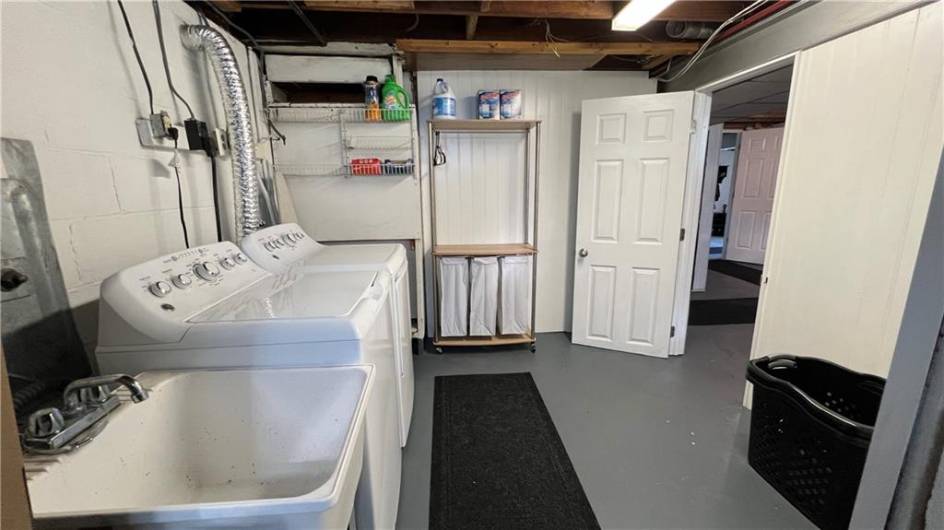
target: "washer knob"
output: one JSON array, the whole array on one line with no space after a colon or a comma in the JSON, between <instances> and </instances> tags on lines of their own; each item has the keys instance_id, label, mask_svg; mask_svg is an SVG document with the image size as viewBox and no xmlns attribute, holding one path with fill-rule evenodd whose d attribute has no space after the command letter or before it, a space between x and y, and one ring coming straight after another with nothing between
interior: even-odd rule
<instances>
[{"instance_id":1,"label":"washer knob","mask_svg":"<svg viewBox=\"0 0 944 530\"><path fill-rule=\"evenodd\" d=\"M173 277L172 280L173 285L180 289L184 289L192 285L193 282L192 275L185 273L179 274Z\"/></svg>"},{"instance_id":2,"label":"washer knob","mask_svg":"<svg viewBox=\"0 0 944 530\"><path fill-rule=\"evenodd\" d=\"M282 236L283 241L288 244L290 245L294 245L295 241L295 240L292 234L286 234Z\"/></svg>"},{"instance_id":3,"label":"washer knob","mask_svg":"<svg viewBox=\"0 0 944 530\"><path fill-rule=\"evenodd\" d=\"M220 260L220 263L224 269L229 270L235 267L236 263L235 262L232 258L228 257L225 257Z\"/></svg>"},{"instance_id":4,"label":"washer knob","mask_svg":"<svg viewBox=\"0 0 944 530\"><path fill-rule=\"evenodd\" d=\"M151 294L157 297L164 297L171 293L172 287L168 282L164 281L158 281L153 283L149 286L149 290Z\"/></svg>"},{"instance_id":5,"label":"washer knob","mask_svg":"<svg viewBox=\"0 0 944 530\"><path fill-rule=\"evenodd\" d=\"M216 265L208 261L199 264L194 267L194 273L200 278L209 281L216 278L220 275L220 269Z\"/></svg>"},{"instance_id":6,"label":"washer knob","mask_svg":"<svg viewBox=\"0 0 944 530\"><path fill-rule=\"evenodd\" d=\"M270 251L274 250L274 245L272 244L273 243L268 241L263 244L263 245L265 249Z\"/></svg>"},{"instance_id":7,"label":"washer knob","mask_svg":"<svg viewBox=\"0 0 944 530\"><path fill-rule=\"evenodd\" d=\"M247 257L243 254L239 253L234 255L234 259L236 263L240 264L244 264L248 262L249 261Z\"/></svg>"}]
</instances>

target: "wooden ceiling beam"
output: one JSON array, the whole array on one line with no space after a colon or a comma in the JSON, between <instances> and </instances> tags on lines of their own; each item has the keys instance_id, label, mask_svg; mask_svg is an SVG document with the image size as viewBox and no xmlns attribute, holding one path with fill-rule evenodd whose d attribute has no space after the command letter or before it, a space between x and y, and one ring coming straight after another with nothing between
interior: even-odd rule
<instances>
[{"instance_id":1,"label":"wooden ceiling beam","mask_svg":"<svg viewBox=\"0 0 944 530\"><path fill-rule=\"evenodd\" d=\"M415 4L413 0L304 0L304 6L307 10L320 11L361 12L367 12L384 13L388 12L403 13L413 13L415 10ZM280 2L272 2L272 8Z\"/></svg>"},{"instance_id":2,"label":"wooden ceiling beam","mask_svg":"<svg viewBox=\"0 0 944 530\"><path fill-rule=\"evenodd\" d=\"M601 0L561 0L546 2L514 0L496 2L490 1L472 1L382 0L305 0L304 5L306 9L315 11L366 12L404 13L425 15L449 15L466 16L475 15L495 17L581 19L604 20L612 19L614 13L611 1ZM253 8L280 8L279 2L257 2L250 2Z\"/></svg>"},{"instance_id":3,"label":"wooden ceiling beam","mask_svg":"<svg viewBox=\"0 0 944 530\"><path fill-rule=\"evenodd\" d=\"M236 0L211 0L211 3L221 11L228 13L237 13L242 11L242 6L240 2Z\"/></svg>"},{"instance_id":4,"label":"wooden ceiling beam","mask_svg":"<svg viewBox=\"0 0 944 530\"><path fill-rule=\"evenodd\" d=\"M408 53L450 53L473 54L544 54L577 55L689 55L698 50L699 42L611 42L607 43L591 42L560 42L550 43L543 41L487 41L416 39L397 39L396 44L397 48Z\"/></svg>"},{"instance_id":5,"label":"wooden ceiling beam","mask_svg":"<svg viewBox=\"0 0 944 530\"><path fill-rule=\"evenodd\" d=\"M479 16L477 15L468 15L465 19L465 36L467 40L471 40L474 38L477 27Z\"/></svg>"}]
</instances>

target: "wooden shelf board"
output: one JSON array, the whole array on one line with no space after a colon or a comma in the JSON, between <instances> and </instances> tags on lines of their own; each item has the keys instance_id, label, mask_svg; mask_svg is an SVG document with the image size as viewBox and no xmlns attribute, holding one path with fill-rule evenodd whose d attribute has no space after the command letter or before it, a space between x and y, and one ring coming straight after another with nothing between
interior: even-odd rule
<instances>
[{"instance_id":1,"label":"wooden shelf board","mask_svg":"<svg viewBox=\"0 0 944 530\"><path fill-rule=\"evenodd\" d=\"M533 128L540 120L513 119L507 120L465 120L455 119L453 120L432 120L431 123L434 131L524 131Z\"/></svg>"},{"instance_id":2,"label":"wooden shelf board","mask_svg":"<svg viewBox=\"0 0 944 530\"><path fill-rule=\"evenodd\" d=\"M444 337L434 341L434 346L446 347L455 346L459 347L482 346L496 346L520 344L524 344L534 342L534 337L530 335L510 335L508 336L478 337Z\"/></svg>"},{"instance_id":3,"label":"wooden shelf board","mask_svg":"<svg viewBox=\"0 0 944 530\"><path fill-rule=\"evenodd\" d=\"M451 245L436 245L433 249L433 255L440 256L492 256L515 255L526 255L535 254L537 251L532 245L528 244L515 243L513 244L473 244Z\"/></svg>"}]
</instances>

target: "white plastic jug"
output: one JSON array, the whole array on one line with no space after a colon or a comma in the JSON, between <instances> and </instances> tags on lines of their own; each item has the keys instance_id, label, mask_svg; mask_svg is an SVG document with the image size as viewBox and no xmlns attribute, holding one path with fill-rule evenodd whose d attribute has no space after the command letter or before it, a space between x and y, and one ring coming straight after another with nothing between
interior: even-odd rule
<instances>
[{"instance_id":1,"label":"white plastic jug","mask_svg":"<svg viewBox=\"0 0 944 530\"><path fill-rule=\"evenodd\" d=\"M454 94L449 86L442 78L438 78L434 87L433 94L433 119L456 119L456 99Z\"/></svg>"}]
</instances>

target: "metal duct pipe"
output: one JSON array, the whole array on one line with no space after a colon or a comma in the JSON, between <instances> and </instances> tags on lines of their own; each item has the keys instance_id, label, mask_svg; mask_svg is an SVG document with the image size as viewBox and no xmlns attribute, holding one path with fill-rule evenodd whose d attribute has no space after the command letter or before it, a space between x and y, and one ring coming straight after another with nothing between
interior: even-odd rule
<instances>
[{"instance_id":1,"label":"metal duct pipe","mask_svg":"<svg viewBox=\"0 0 944 530\"><path fill-rule=\"evenodd\" d=\"M713 32L717 28L717 24L710 24L702 22L689 22L671 21L666 24L665 30L668 37L675 39L707 39Z\"/></svg>"},{"instance_id":2,"label":"metal duct pipe","mask_svg":"<svg viewBox=\"0 0 944 530\"><path fill-rule=\"evenodd\" d=\"M191 49L205 49L209 54L221 92L230 133L232 145L232 160L233 174L236 181L235 192L236 217L235 221L237 240L254 231L260 226L258 179L256 173L256 161L251 116L246 92L235 55L227 40L219 31L204 25L187 25L182 28L184 44Z\"/></svg>"}]
</instances>

